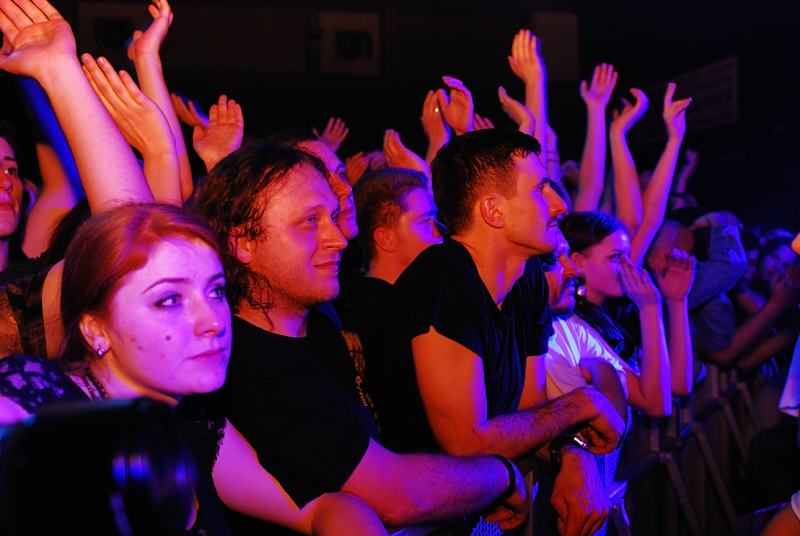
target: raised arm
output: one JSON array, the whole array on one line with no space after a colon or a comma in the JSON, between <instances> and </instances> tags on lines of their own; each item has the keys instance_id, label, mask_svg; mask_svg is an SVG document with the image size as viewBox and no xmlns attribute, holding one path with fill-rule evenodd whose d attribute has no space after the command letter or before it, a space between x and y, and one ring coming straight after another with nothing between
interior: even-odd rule
<instances>
[{"instance_id":1,"label":"raised arm","mask_svg":"<svg viewBox=\"0 0 800 536\"><path fill-rule=\"evenodd\" d=\"M186 200L191 195L193 187L191 170L185 142L179 121L171 100L171 97L165 82L160 54L160 48L166 36L173 19L173 15L168 0L153 0L153 4L148 6L148 12L153 18L153 22L144 32L136 31L128 50L128 56L134 63L142 92L160 108L169 123L179 161L182 199Z\"/></svg>"},{"instance_id":2,"label":"raised arm","mask_svg":"<svg viewBox=\"0 0 800 536\"><path fill-rule=\"evenodd\" d=\"M663 222L682 141L686 130L686 124L685 111L691 102L691 98L673 101L673 97L676 87L674 83L669 83L665 94L663 116L668 134L667 143L654 171L650 183L642 195L643 211L642 224L637 232L631 236L632 257L642 260L658 230Z\"/></svg>"},{"instance_id":3,"label":"raised arm","mask_svg":"<svg viewBox=\"0 0 800 536\"><path fill-rule=\"evenodd\" d=\"M613 120L610 128L609 135L614 176L614 191L617 207L617 216L625 225L628 229L629 235L633 237L641 224L643 214L642 197L640 189L638 174L627 143L627 134L632 127L642 116L647 110L649 101L645 93L633 87L630 91L635 99L634 105L623 98L623 109Z\"/></svg>"},{"instance_id":4,"label":"raised arm","mask_svg":"<svg viewBox=\"0 0 800 536\"><path fill-rule=\"evenodd\" d=\"M179 161L172 132L164 115L158 106L144 95L127 72L122 71L118 74L106 58L100 58L96 61L88 54L83 54L83 63L87 77L109 113L130 145L142 154L144 173L154 198L158 202L182 206Z\"/></svg>"},{"instance_id":5,"label":"raised arm","mask_svg":"<svg viewBox=\"0 0 800 536\"><path fill-rule=\"evenodd\" d=\"M38 257L47 247L50 235L57 222L84 196L76 166L68 144L47 96L38 82L30 78L17 78L20 86L36 141L36 149L42 181L42 189L28 215L22 248L26 255L31 258Z\"/></svg>"},{"instance_id":6,"label":"raised arm","mask_svg":"<svg viewBox=\"0 0 800 536\"><path fill-rule=\"evenodd\" d=\"M75 54L75 42L70 26L46 0L16 0L0 0L0 28L4 35L4 54L0 55L0 68L14 74L31 77L40 83L48 96L70 147L90 206L94 214L127 202L152 202L152 196L139 166L128 144L90 85Z\"/></svg>"},{"instance_id":7,"label":"raised arm","mask_svg":"<svg viewBox=\"0 0 800 536\"><path fill-rule=\"evenodd\" d=\"M441 147L445 145L450 139L450 135L451 129L444 120L439 103L438 91L429 90L424 101L423 106L422 115L420 119L423 129L429 141L428 148L425 157L426 162L430 164L433 160Z\"/></svg>"},{"instance_id":8,"label":"raised arm","mask_svg":"<svg viewBox=\"0 0 800 536\"><path fill-rule=\"evenodd\" d=\"M548 123L546 86L547 80L545 66L540 53L540 43L537 37L528 30L521 30L515 35L512 45L512 52L508 59L511 68L515 75L525 83L525 105L533 113L535 120L534 136L539 141L543 148L547 148L547 132L546 127Z\"/></svg>"},{"instance_id":9,"label":"raised arm","mask_svg":"<svg viewBox=\"0 0 800 536\"><path fill-rule=\"evenodd\" d=\"M638 379L628 383L630 406L651 416L658 417L669 415L672 409L670 365L670 360L663 321L661 297L648 273L623 257L620 276L624 292L638 307L642 336L642 354L640 375Z\"/></svg>"},{"instance_id":10,"label":"raised arm","mask_svg":"<svg viewBox=\"0 0 800 536\"><path fill-rule=\"evenodd\" d=\"M670 248L666 253L666 268L663 274L655 274L657 284L667 305L669 330L668 341L670 371L672 390L672 394L676 396L685 396L692 392L693 380L693 355L691 334L688 315L688 295L693 284L696 260L685 251Z\"/></svg>"},{"instance_id":11,"label":"raised arm","mask_svg":"<svg viewBox=\"0 0 800 536\"><path fill-rule=\"evenodd\" d=\"M675 209L687 206L687 200L692 198L686 194L688 182L696 170L699 158L698 151L686 148L683 152L685 159L685 163L677 173L672 189L672 193L677 196L674 200L670 208Z\"/></svg>"},{"instance_id":12,"label":"raised arm","mask_svg":"<svg viewBox=\"0 0 800 536\"><path fill-rule=\"evenodd\" d=\"M617 81L617 74L611 65L604 63L594 69L591 85L587 85L585 80L581 82L580 94L587 108L587 126L585 143L580 168L578 192L574 200L574 210L577 212L594 211L598 210L603 190L606 162L606 108Z\"/></svg>"}]
</instances>

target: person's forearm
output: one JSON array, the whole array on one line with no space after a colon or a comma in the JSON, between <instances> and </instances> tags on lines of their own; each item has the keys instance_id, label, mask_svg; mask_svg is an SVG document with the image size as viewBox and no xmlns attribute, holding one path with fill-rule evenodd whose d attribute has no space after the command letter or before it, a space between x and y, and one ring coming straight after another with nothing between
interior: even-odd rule
<instances>
[{"instance_id":1,"label":"person's forearm","mask_svg":"<svg viewBox=\"0 0 800 536\"><path fill-rule=\"evenodd\" d=\"M546 81L543 80L535 82L525 82L525 106L533 113L535 121L534 137L538 140L543 150L548 147L547 125L549 120L547 110Z\"/></svg>"},{"instance_id":2,"label":"person's forearm","mask_svg":"<svg viewBox=\"0 0 800 536\"><path fill-rule=\"evenodd\" d=\"M642 194L643 208L643 225L653 230L653 236L663 222L666 210L669 195L680 151L682 140L676 137L670 137L653 172L650 183Z\"/></svg>"},{"instance_id":3,"label":"person's forearm","mask_svg":"<svg viewBox=\"0 0 800 536\"><path fill-rule=\"evenodd\" d=\"M783 350L796 342L800 331L799 326L791 326L781 331L775 335L767 339L736 361L736 367L741 370L748 371L758 367Z\"/></svg>"},{"instance_id":4,"label":"person's forearm","mask_svg":"<svg viewBox=\"0 0 800 536\"><path fill-rule=\"evenodd\" d=\"M510 479L506 466L495 457L479 457L461 458L452 456L425 454L410 454L400 455L389 452L375 443L371 443L364 457L341 490L359 497L367 503L387 525L401 526L446 520L464 516L483 510L493 503L509 487Z\"/></svg>"},{"instance_id":5,"label":"person's forearm","mask_svg":"<svg viewBox=\"0 0 800 536\"><path fill-rule=\"evenodd\" d=\"M669 335L668 340L671 383L673 396L684 396L691 393L693 381L693 356L691 336L688 314L688 300L685 298L681 300L667 300L667 306L669 318Z\"/></svg>"},{"instance_id":6,"label":"person's forearm","mask_svg":"<svg viewBox=\"0 0 800 536\"><path fill-rule=\"evenodd\" d=\"M574 211L579 212L594 211L598 210L603 190L606 159L605 107L587 106L587 126L585 143L579 173L578 193L575 197Z\"/></svg>"},{"instance_id":7,"label":"person's forearm","mask_svg":"<svg viewBox=\"0 0 800 536\"><path fill-rule=\"evenodd\" d=\"M41 170L43 189L51 187L68 187L74 192L74 196L79 198L83 195L80 180L74 160L63 132L48 98L40 84L35 80L29 78L17 77L28 112L28 115L34 126L34 131L37 141L37 153L39 145L47 146L54 161L52 165L46 166Z\"/></svg>"},{"instance_id":8,"label":"person's forearm","mask_svg":"<svg viewBox=\"0 0 800 536\"><path fill-rule=\"evenodd\" d=\"M449 140L445 139L440 140L436 139L430 139L427 150L425 160L430 165L438 152Z\"/></svg>"},{"instance_id":9,"label":"person's forearm","mask_svg":"<svg viewBox=\"0 0 800 536\"><path fill-rule=\"evenodd\" d=\"M175 205L179 207L183 205L179 176L179 164L177 155L173 147L165 146L158 150L142 154L144 174L156 202Z\"/></svg>"},{"instance_id":10,"label":"person's forearm","mask_svg":"<svg viewBox=\"0 0 800 536\"><path fill-rule=\"evenodd\" d=\"M76 58L52 63L50 68L43 72L39 81L49 98L73 155L92 213L98 213L122 204L133 202L152 202L153 198L137 161L128 144L90 85Z\"/></svg>"},{"instance_id":11,"label":"person's forearm","mask_svg":"<svg viewBox=\"0 0 800 536\"><path fill-rule=\"evenodd\" d=\"M168 121L173 136L180 169L180 187L183 199L187 199L191 194L193 187L191 171L187 150L180 122L175 111L164 77L160 56L156 54L155 56L140 54L136 56L134 63L142 91L145 95L156 103Z\"/></svg>"},{"instance_id":12,"label":"person's forearm","mask_svg":"<svg viewBox=\"0 0 800 536\"><path fill-rule=\"evenodd\" d=\"M627 409L628 405L624 390L616 370L611 364L599 358L580 359L580 370L588 372L591 380L589 384L607 397L627 426L627 421L628 413Z\"/></svg>"},{"instance_id":13,"label":"person's forearm","mask_svg":"<svg viewBox=\"0 0 800 536\"><path fill-rule=\"evenodd\" d=\"M614 191L617 208L617 217L621 220L628 230L629 235L633 237L641 226L643 209L642 204L642 197L637 170L626 140L626 132L612 126L609 135L609 139L614 176Z\"/></svg>"},{"instance_id":14,"label":"person's forearm","mask_svg":"<svg viewBox=\"0 0 800 536\"><path fill-rule=\"evenodd\" d=\"M461 456L484 454L499 454L512 459L519 459L531 453L544 460L550 459L546 447L553 438L578 424L592 420L597 416L596 408L583 398L580 391L576 390L553 400L537 405L531 408L495 417L488 420L467 438L463 437L449 445L443 445L444 450L450 454Z\"/></svg>"},{"instance_id":15,"label":"person's forearm","mask_svg":"<svg viewBox=\"0 0 800 536\"><path fill-rule=\"evenodd\" d=\"M729 347L721 351L710 354L709 357L716 363L723 366L729 365L732 362L751 346L757 342L757 340L773 327L783 310L784 309L773 301L768 301L764 306L751 316L740 326L735 330L732 343Z\"/></svg>"},{"instance_id":16,"label":"person's forearm","mask_svg":"<svg viewBox=\"0 0 800 536\"><path fill-rule=\"evenodd\" d=\"M562 186L561 179L561 168L559 150L558 152L557 138L548 133L547 145L543 147L543 151L546 151L546 167L550 180ZM566 194L566 190L564 189L564 193Z\"/></svg>"},{"instance_id":17,"label":"person's forearm","mask_svg":"<svg viewBox=\"0 0 800 536\"><path fill-rule=\"evenodd\" d=\"M643 406L637 409L651 416L658 417L669 415L672 407L671 400L670 361L663 322L662 309L661 305L640 308L639 318L641 323L642 339L642 351L640 384Z\"/></svg>"}]
</instances>

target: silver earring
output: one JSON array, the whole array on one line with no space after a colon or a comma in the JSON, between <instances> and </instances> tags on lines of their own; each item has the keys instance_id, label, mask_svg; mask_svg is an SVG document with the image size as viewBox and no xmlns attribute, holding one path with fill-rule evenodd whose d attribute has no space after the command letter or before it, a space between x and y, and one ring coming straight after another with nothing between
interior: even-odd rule
<instances>
[{"instance_id":1,"label":"silver earring","mask_svg":"<svg viewBox=\"0 0 800 536\"><path fill-rule=\"evenodd\" d=\"M102 357L107 351L106 349L103 349L99 344L96 349L96 353L98 357Z\"/></svg>"}]
</instances>

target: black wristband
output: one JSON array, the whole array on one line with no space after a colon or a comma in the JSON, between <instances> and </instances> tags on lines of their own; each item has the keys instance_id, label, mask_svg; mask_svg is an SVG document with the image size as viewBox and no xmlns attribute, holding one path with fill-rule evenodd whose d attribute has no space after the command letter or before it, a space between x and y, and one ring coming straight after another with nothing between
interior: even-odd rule
<instances>
[{"instance_id":1,"label":"black wristband","mask_svg":"<svg viewBox=\"0 0 800 536\"><path fill-rule=\"evenodd\" d=\"M565 434L560 434L551 441L548 448L550 455L551 462L557 466L561 466L561 459L560 452L563 447L567 445L574 445L588 452L590 451L585 441L575 435Z\"/></svg>"},{"instance_id":2,"label":"black wristband","mask_svg":"<svg viewBox=\"0 0 800 536\"><path fill-rule=\"evenodd\" d=\"M498 498L494 503L503 503L515 493L517 485L516 478L516 471L514 466L510 460L501 455L493 454L491 456L496 458L504 464L508 470L510 482L508 487Z\"/></svg>"}]
</instances>

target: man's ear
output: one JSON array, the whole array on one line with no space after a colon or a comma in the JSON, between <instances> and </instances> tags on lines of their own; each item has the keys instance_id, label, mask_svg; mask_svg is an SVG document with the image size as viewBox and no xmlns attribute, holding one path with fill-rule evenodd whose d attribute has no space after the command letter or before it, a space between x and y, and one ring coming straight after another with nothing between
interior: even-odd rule
<instances>
[{"instance_id":1,"label":"man's ear","mask_svg":"<svg viewBox=\"0 0 800 536\"><path fill-rule=\"evenodd\" d=\"M84 314L79 323L79 327L85 340L89 345L97 354L101 355L108 351L110 343L104 327L104 323L99 320L96 316L89 314Z\"/></svg>"},{"instance_id":2,"label":"man's ear","mask_svg":"<svg viewBox=\"0 0 800 536\"><path fill-rule=\"evenodd\" d=\"M582 270L583 268L585 257L582 253L578 252L571 252L569 255L570 260L573 262L578 269Z\"/></svg>"},{"instance_id":3,"label":"man's ear","mask_svg":"<svg viewBox=\"0 0 800 536\"><path fill-rule=\"evenodd\" d=\"M394 231L379 226L373 233L373 238L378 248L383 251L387 252L391 252L395 251L397 246L396 235Z\"/></svg>"},{"instance_id":4,"label":"man's ear","mask_svg":"<svg viewBox=\"0 0 800 536\"><path fill-rule=\"evenodd\" d=\"M252 262L253 258L253 253L254 241L243 235L235 235L231 234L228 241L230 250L238 260L244 264L248 264Z\"/></svg>"},{"instance_id":5,"label":"man's ear","mask_svg":"<svg viewBox=\"0 0 800 536\"><path fill-rule=\"evenodd\" d=\"M478 202L478 208L481 217L485 223L494 228L503 228L505 225L504 215L505 199L495 194L490 194L481 198Z\"/></svg>"}]
</instances>

